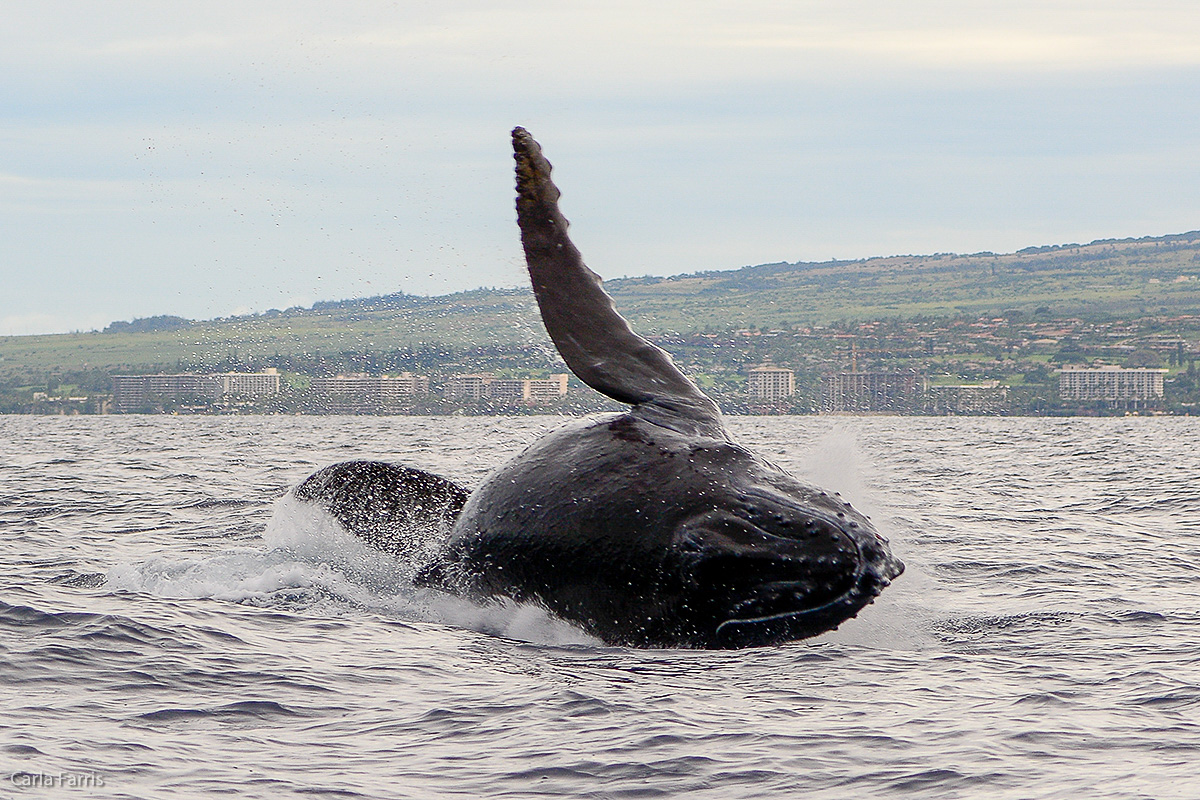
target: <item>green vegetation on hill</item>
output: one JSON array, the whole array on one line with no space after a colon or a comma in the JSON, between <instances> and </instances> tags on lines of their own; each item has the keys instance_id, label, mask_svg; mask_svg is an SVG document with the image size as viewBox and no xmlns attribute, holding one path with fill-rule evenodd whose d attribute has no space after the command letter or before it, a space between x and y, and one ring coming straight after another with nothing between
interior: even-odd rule
<instances>
[{"instance_id":1,"label":"green vegetation on hill","mask_svg":"<svg viewBox=\"0 0 1200 800\"><path fill-rule=\"evenodd\" d=\"M1200 233L1196 232L1165 237L1030 248L1011 254L900 256L853 261L762 265L729 272L715 272L661 279L645 278L614 281L608 286L620 309L650 332L751 326L777 328L793 325L825 325L837 320L904 319L923 317L977 316L1008 311L1042 312L1056 317L1125 318L1164 313L1194 313L1200 306Z\"/></svg>"},{"instance_id":2,"label":"green vegetation on hill","mask_svg":"<svg viewBox=\"0 0 1200 800\"><path fill-rule=\"evenodd\" d=\"M619 279L605 283L621 311L641 333L667 337L739 330L784 330L875 320L922 320L1024 315L1029 319L1119 320L1200 313L1200 235L1199 231L1173 236L1030 248L1011 254L897 256L849 262L774 264L664 278ZM271 365L315 372L345 368L348 353L384 369L423 369L442 364L546 367L557 361L527 289L479 290L438 297L402 295L319 303L315 307L204 321L165 317L114 323L103 332L0 338L0 382L9 387L68 375L82 384L125 371L262 367Z\"/></svg>"},{"instance_id":3,"label":"green vegetation on hill","mask_svg":"<svg viewBox=\"0 0 1200 800\"><path fill-rule=\"evenodd\" d=\"M214 366L227 360L252 361L279 357L316 358L349 351L362 352L440 345L456 347L549 344L541 328L531 293L521 290L479 290L447 296L399 302L380 302L380 298L318 305L316 309L294 309L257 315L194 322L165 329L133 330L111 326L102 332L11 337L0 337L0 378L27 370L76 370L97 367L109 370Z\"/></svg>"}]
</instances>

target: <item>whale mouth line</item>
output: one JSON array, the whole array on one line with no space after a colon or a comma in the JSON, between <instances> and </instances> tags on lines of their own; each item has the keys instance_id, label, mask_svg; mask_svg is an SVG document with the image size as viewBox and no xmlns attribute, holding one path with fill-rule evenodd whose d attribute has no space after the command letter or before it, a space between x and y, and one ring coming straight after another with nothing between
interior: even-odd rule
<instances>
[{"instance_id":1,"label":"whale mouth line","mask_svg":"<svg viewBox=\"0 0 1200 800\"><path fill-rule=\"evenodd\" d=\"M809 608L782 612L756 617L734 618L728 619L718 625L715 632L719 637L724 629L745 625L752 625L784 619L798 619L824 611L841 604L856 593L857 585L854 585L841 595L823 604Z\"/></svg>"},{"instance_id":2,"label":"whale mouth line","mask_svg":"<svg viewBox=\"0 0 1200 800\"><path fill-rule=\"evenodd\" d=\"M856 568L849 582L849 586L845 592L826 602L812 607L752 617L727 619L718 625L714 632L717 637L721 637L724 631L734 630L741 626L747 626L787 619L796 620L823 612L843 604L861 592L862 579L867 569L867 560L864 556L861 545L856 539L850 538L857 550Z\"/></svg>"}]
</instances>

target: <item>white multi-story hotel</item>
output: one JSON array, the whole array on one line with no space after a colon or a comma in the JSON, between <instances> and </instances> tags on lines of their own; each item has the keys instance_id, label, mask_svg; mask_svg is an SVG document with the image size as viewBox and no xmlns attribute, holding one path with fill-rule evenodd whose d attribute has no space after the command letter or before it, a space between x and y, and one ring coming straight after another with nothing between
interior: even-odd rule
<instances>
[{"instance_id":1,"label":"white multi-story hotel","mask_svg":"<svg viewBox=\"0 0 1200 800\"><path fill-rule=\"evenodd\" d=\"M552 374L549 379L533 379L529 378L513 379L495 379L486 388L486 395L489 399L503 403L520 403L532 405L556 401L567 394L568 386L568 374Z\"/></svg>"},{"instance_id":2,"label":"white multi-story hotel","mask_svg":"<svg viewBox=\"0 0 1200 800\"><path fill-rule=\"evenodd\" d=\"M444 393L447 399L463 401L477 401L487 396L489 387L495 380L495 376L490 373L480 373L478 374L460 374L449 377L445 384Z\"/></svg>"},{"instance_id":3,"label":"white multi-story hotel","mask_svg":"<svg viewBox=\"0 0 1200 800\"><path fill-rule=\"evenodd\" d=\"M428 394L428 377L404 372L397 376L356 374L313 379L311 388L313 397L321 411L350 414L395 412L408 406L412 400Z\"/></svg>"},{"instance_id":4,"label":"white multi-story hotel","mask_svg":"<svg viewBox=\"0 0 1200 800\"><path fill-rule=\"evenodd\" d=\"M120 414L165 401L191 400L204 402L217 401L232 397L262 397L278 394L280 389L280 377L276 369L269 368L259 373L121 375L113 376L113 408Z\"/></svg>"},{"instance_id":5,"label":"white multi-story hotel","mask_svg":"<svg viewBox=\"0 0 1200 800\"><path fill-rule=\"evenodd\" d=\"M955 384L925 385L923 408L926 414L1002 414L1007 408L1009 386L1003 385L997 379L974 384Z\"/></svg>"},{"instance_id":6,"label":"white multi-story hotel","mask_svg":"<svg viewBox=\"0 0 1200 800\"><path fill-rule=\"evenodd\" d=\"M914 373L850 372L823 376L821 413L912 413L924 390L925 379Z\"/></svg>"},{"instance_id":7,"label":"white multi-story hotel","mask_svg":"<svg viewBox=\"0 0 1200 800\"><path fill-rule=\"evenodd\" d=\"M795 383L794 372L790 369L765 365L752 368L748 372L747 388L749 396L755 400L770 402L782 400L795 394Z\"/></svg>"},{"instance_id":8,"label":"white multi-story hotel","mask_svg":"<svg viewBox=\"0 0 1200 800\"><path fill-rule=\"evenodd\" d=\"M565 396L568 391L568 375L564 373L550 375L549 379L528 379L524 381L523 394L524 401L533 404L545 402L553 402Z\"/></svg>"},{"instance_id":9,"label":"white multi-story hotel","mask_svg":"<svg viewBox=\"0 0 1200 800\"><path fill-rule=\"evenodd\" d=\"M1111 402L1161 400L1164 394L1164 375L1169 371L1162 368L1125 368L1117 366L1083 367L1075 366L1065 366L1060 370L1059 383L1059 393L1062 398L1080 401L1106 401Z\"/></svg>"},{"instance_id":10,"label":"white multi-story hotel","mask_svg":"<svg viewBox=\"0 0 1200 800\"><path fill-rule=\"evenodd\" d=\"M276 368L268 368L260 373L238 373L230 372L212 376L219 382L219 388L222 395L236 395L248 397L257 397L274 395L280 393L280 376Z\"/></svg>"}]
</instances>

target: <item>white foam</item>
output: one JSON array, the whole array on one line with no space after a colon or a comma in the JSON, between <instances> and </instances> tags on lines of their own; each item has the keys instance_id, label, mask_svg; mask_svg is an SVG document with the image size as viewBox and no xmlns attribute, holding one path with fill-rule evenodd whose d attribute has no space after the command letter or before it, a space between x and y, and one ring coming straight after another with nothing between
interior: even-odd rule
<instances>
[{"instance_id":1,"label":"white foam","mask_svg":"<svg viewBox=\"0 0 1200 800\"><path fill-rule=\"evenodd\" d=\"M346 531L334 518L318 506L300 501L288 494L276 502L273 513L262 534L263 541L270 551L288 555L300 561L322 564L335 568L358 583L391 592L410 585L418 565L372 548Z\"/></svg>"},{"instance_id":2,"label":"white foam","mask_svg":"<svg viewBox=\"0 0 1200 800\"><path fill-rule=\"evenodd\" d=\"M879 650L916 651L941 648L940 640L932 633L932 622L940 616L929 604L924 590L932 583L930 577L918 567L908 564L905 573L878 598L859 612L858 616L842 623L837 630L822 634L815 641L861 646Z\"/></svg>"},{"instance_id":3,"label":"white foam","mask_svg":"<svg viewBox=\"0 0 1200 800\"><path fill-rule=\"evenodd\" d=\"M801 474L814 484L835 492L855 506L869 506L870 500L864 473L864 457L855 432L839 424L823 435L806 454L802 462Z\"/></svg>"},{"instance_id":4,"label":"white foam","mask_svg":"<svg viewBox=\"0 0 1200 800\"><path fill-rule=\"evenodd\" d=\"M392 618L441 624L522 641L552 645L597 644L595 639L538 607L505 601L482 606L432 590L414 588L412 578L419 564L373 549L351 535L323 510L288 495L278 501L262 535L262 547L225 548L221 551L189 557L156 557L134 563L114 565L107 573L107 584L110 589L141 592L176 599L213 599L273 607L301 608L310 613L341 614L365 610Z\"/></svg>"},{"instance_id":5,"label":"white foam","mask_svg":"<svg viewBox=\"0 0 1200 800\"><path fill-rule=\"evenodd\" d=\"M601 642L578 628L537 606L516 603L506 599L483 606L433 590L418 590L409 609L409 619L439 623L514 640L549 645L579 645L602 646Z\"/></svg>"},{"instance_id":6,"label":"white foam","mask_svg":"<svg viewBox=\"0 0 1200 800\"><path fill-rule=\"evenodd\" d=\"M903 541L895 541L894 532L901 529L871 489L876 482L871 474L873 466L860 446L857 431L843 423L838 423L823 435L805 455L798 470L804 479L827 489L835 489L841 498L872 520L877 530L891 541L892 550L906 562L906 570L875 602L862 610L857 617L846 621L836 630L821 635L817 640L893 650L911 650L938 647L939 641L930 632L930 621L938 616L928 605L927 593L935 582L906 549Z\"/></svg>"}]
</instances>

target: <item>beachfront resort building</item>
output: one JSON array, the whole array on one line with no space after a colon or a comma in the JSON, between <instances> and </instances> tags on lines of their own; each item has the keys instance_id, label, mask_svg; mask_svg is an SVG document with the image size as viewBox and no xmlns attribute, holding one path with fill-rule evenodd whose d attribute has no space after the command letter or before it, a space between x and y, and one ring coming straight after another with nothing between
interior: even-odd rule
<instances>
[{"instance_id":1,"label":"beachfront resort building","mask_svg":"<svg viewBox=\"0 0 1200 800\"><path fill-rule=\"evenodd\" d=\"M462 402L478 402L487 396L489 387L496 377L490 373L479 373L477 374L462 374L450 376L445 383L444 391L445 399Z\"/></svg>"},{"instance_id":2,"label":"beachfront resort building","mask_svg":"<svg viewBox=\"0 0 1200 800\"><path fill-rule=\"evenodd\" d=\"M378 414L397 413L410 407L413 401L428 394L429 377L403 371L399 376L356 374L317 378L312 379L311 394L315 408L321 413L342 414Z\"/></svg>"},{"instance_id":3,"label":"beachfront resort building","mask_svg":"<svg viewBox=\"0 0 1200 800\"><path fill-rule=\"evenodd\" d=\"M821 413L913 413L917 408L924 389L924 378L912 372L862 372L853 371L822 376Z\"/></svg>"},{"instance_id":4,"label":"beachfront resort building","mask_svg":"<svg viewBox=\"0 0 1200 800\"><path fill-rule=\"evenodd\" d=\"M1164 394L1164 376L1169 370L1161 368L1127 368L1116 366L1085 367L1068 365L1061 368L1059 376L1059 394L1063 399L1084 402L1094 402L1101 401L1111 405L1125 404L1134 407L1161 403Z\"/></svg>"},{"instance_id":5,"label":"beachfront resort building","mask_svg":"<svg viewBox=\"0 0 1200 800\"><path fill-rule=\"evenodd\" d=\"M541 405L555 402L566 396L568 389L568 374L551 374L548 379L522 378L498 378L492 373L453 375L446 382L444 391L446 399L467 403L489 401L497 405Z\"/></svg>"},{"instance_id":6,"label":"beachfront resort building","mask_svg":"<svg viewBox=\"0 0 1200 800\"><path fill-rule=\"evenodd\" d=\"M113 410L120 414L158 407L165 403L187 403L208 404L236 399L259 399L280 394L280 377L276 368L269 368L260 373L176 374L126 375L113 376Z\"/></svg>"},{"instance_id":7,"label":"beachfront resort building","mask_svg":"<svg viewBox=\"0 0 1200 800\"><path fill-rule=\"evenodd\" d=\"M551 374L548 379L526 379L522 388L523 402L536 405L555 402L566 396L568 392L568 375L564 373Z\"/></svg>"},{"instance_id":8,"label":"beachfront resort building","mask_svg":"<svg viewBox=\"0 0 1200 800\"><path fill-rule=\"evenodd\" d=\"M768 365L751 368L748 372L747 387L751 400L765 402L775 402L787 399L795 394L795 381L794 372L790 369Z\"/></svg>"},{"instance_id":9,"label":"beachfront resort building","mask_svg":"<svg viewBox=\"0 0 1200 800\"><path fill-rule=\"evenodd\" d=\"M997 380L975 383L937 384L927 384L924 391L923 408L924 413L936 415L993 415L1002 414L1008 410L1008 396L1010 387Z\"/></svg>"},{"instance_id":10,"label":"beachfront resort building","mask_svg":"<svg viewBox=\"0 0 1200 800\"><path fill-rule=\"evenodd\" d=\"M504 404L541 405L554 402L566 396L568 389L568 374L552 374L548 379L521 378L517 379L495 379L487 388L486 396L495 403Z\"/></svg>"}]
</instances>

